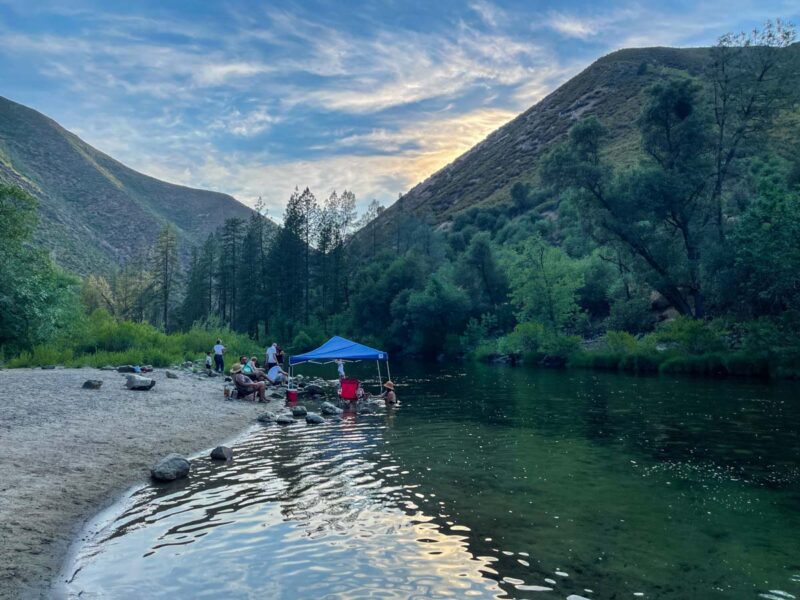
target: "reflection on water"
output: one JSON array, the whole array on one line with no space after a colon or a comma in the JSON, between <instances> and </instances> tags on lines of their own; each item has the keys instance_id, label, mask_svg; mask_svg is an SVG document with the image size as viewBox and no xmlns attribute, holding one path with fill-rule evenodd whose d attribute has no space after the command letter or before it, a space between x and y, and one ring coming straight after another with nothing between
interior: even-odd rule
<instances>
[{"instance_id":1,"label":"reflection on water","mask_svg":"<svg viewBox=\"0 0 800 600\"><path fill-rule=\"evenodd\" d=\"M800 406L794 402L796 387L734 382L640 378L582 372L559 372L474 366L423 374L412 365L403 365L400 391L403 406L392 414L358 417L319 426L259 427L235 444L235 462L223 465L199 458L189 480L137 490L110 523L79 548L66 592L74 597L379 598L485 597L564 598L572 594L590 598L793 598L800 595L800 470L798 466Z\"/></svg>"}]
</instances>

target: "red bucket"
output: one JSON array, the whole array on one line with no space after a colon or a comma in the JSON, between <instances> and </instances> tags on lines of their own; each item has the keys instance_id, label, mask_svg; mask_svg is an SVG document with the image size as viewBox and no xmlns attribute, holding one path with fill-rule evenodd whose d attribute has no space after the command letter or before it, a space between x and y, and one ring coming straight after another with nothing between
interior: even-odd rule
<instances>
[{"instance_id":1,"label":"red bucket","mask_svg":"<svg viewBox=\"0 0 800 600\"><path fill-rule=\"evenodd\" d=\"M296 402L298 398L298 391L295 389L287 389L286 393L287 401L292 402Z\"/></svg>"}]
</instances>

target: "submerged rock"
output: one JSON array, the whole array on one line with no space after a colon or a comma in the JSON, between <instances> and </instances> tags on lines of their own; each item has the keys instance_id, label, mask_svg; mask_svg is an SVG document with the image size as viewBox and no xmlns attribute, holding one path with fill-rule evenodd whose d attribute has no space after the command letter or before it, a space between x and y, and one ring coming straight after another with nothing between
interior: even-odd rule
<instances>
[{"instance_id":1,"label":"submerged rock","mask_svg":"<svg viewBox=\"0 0 800 600\"><path fill-rule=\"evenodd\" d=\"M218 446L212 450L210 454L210 458L214 460L222 460L229 461L233 459L233 454L232 450L228 447L224 446Z\"/></svg>"},{"instance_id":2,"label":"submerged rock","mask_svg":"<svg viewBox=\"0 0 800 600\"><path fill-rule=\"evenodd\" d=\"M289 425L295 423L294 419L291 415L285 414L280 414L275 420L276 423L280 425Z\"/></svg>"},{"instance_id":3,"label":"submerged rock","mask_svg":"<svg viewBox=\"0 0 800 600\"><path fill-rule=\"evenodd\" d=\"M157 382L155 380L134 374L130 374L126 376L126 387L131 390L151 390Z\"/></svg>"},{"instance_id":4,"label":"submerged rock","mask_svg":"<svg viewBox=\"0 0 800 600\"><path fill-rule=\"evenodd\" d=\"M307 413L305 406L299 405L291 407L292 416L296 417L302 417L306 415Z\"/></svg>"},{"instance_id":5,"label":"submerged rock","mask_svg":"<svg viewBox=\"0 0 800 600\"><path fill-rule=\"evenodd\" d=\"M323 402L321 406L320 411L323 415L340 415L343 413L343 409L340 408L329 402Z\"/></svg>"},{"instance_id":6,"label":"submerged rock","mask_svg":"<svg viewBox=\"0 0 800 600\"><path fill-rule=\"evenodd\" d=\"M188 460L182 456L177 454L170 454L154 465L151 469L151 474L152 478L161 481L171 481L185 477L189 474L191 466Z\"/></svg>"},{"instance_id":7,"label":"submerged rock","mask_svg":"<svg viewBox=\"0 0 800 600\"><path fill-rule=\"evenodd\" d=\"M97 390L101 388L103 381L101 380L88 380L83 383L82 388L85 389L90 389Z\"/></svg>"},{"instance_id":8,"label":"submerged rock","mask_svg":"<svg viewBox=\"0 0 800 600\"><path fill-rule=\"evenodd\" d=\"M305 417L307 424L321 424L326 422L325 418L315 413L308 413Z\"/></svg>"},{"instance_id":9,"label":"submerged rock","mask_svg":"<svg viewBox=\"0 0 800 600\"><path fill-rule=\"evenodd\" d=\"M171 371L166 371L166 377L169 379L177 379L179 378L177 374L176 374Z\"/></svg>"}]
</instances>

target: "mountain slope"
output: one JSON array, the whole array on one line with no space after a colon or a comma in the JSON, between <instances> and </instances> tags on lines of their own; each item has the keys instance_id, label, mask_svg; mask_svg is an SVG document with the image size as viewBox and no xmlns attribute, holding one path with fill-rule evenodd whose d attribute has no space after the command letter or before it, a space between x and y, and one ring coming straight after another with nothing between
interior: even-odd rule
<instances>
[{"instance_id":1,"label":"mountain slope","mask_svg":"<svg viewBox=\"0 0 800 600\"><path fill-rule=\"evenodd\" d=\"M710 48L646 48L621 50L601 58L535 105L496 131L456 160L413 188L383 213L376 225L381 227L401 215L412 215L429 219L436 223L448 221L454 215L473 206L491 204L509 197L511 187L516 181L528 182L534 180L540 158L556 143L562 140L570 128L577 120L593 115L605 125L609 132L609 154L618 163L630 163L638 159L639 141L636 120L643 104L645 91L651 84L669 74L689 74L701 77L711 57ZM800 44L786 50L800 53Z\"/></svg>"},{"instance_id":2,"label":"mountain slope","mask_svg":"<svg viewBox=\"0 0 800 600\"><path fill-rule=\"evenodd\" d=\"M136 172L97 150L41 113L0 96L0 180L20 185L39 200L40 219L36 240L50 250L59 264L77 273L103 272L123 263L153 245L163 224L171 223L177 231L182 253L186 254L191 246L199 244L228 217L248 218L252 211L229 195L170 184Z\"/></svg>"}]
</instances>

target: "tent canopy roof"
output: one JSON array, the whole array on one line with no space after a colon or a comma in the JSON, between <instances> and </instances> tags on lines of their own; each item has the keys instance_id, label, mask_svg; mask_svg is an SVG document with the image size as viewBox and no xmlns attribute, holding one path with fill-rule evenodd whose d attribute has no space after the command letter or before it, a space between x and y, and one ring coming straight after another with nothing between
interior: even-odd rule
<instances>
[{"instance_id":1,"label":"tent canopy roof","mask_svg":"<svg viewBox=\"0 0 800 600\"><path fill-rule=\"evenodd\" d=\"M349 360L388 360L388 355L386 352L369 347L338 336L334 336L318 348L309 352L295 356L291 356L289 360L290 365L300 364L300 363L316 361L330 361L338 359Z\"/></svg>"}]
</instances>

